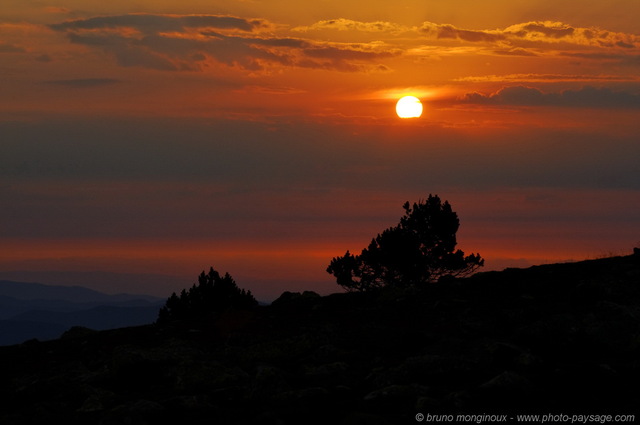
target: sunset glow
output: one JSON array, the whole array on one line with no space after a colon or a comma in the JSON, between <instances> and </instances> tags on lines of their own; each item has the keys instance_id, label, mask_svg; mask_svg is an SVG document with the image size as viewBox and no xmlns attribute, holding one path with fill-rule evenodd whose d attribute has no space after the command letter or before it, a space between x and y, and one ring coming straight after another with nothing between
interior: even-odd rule
<instances>
[{"instance_id":1,"label":"sunset glow","mask_svg":"<svg viewBox=\"0 0 640 425\"><path fill-rule=\"evenodd\" d=\"M632 248L640 243L640 146L638 142L640 103L640 38L637 24L640 2L632 0L509 1L505 0L441 2L410 0L392 6L382 2L331 1L314 4L289 1L153 1L93 3L64 0L51 4L7 0L0 5L0 279L42 273L106 272L128 274L162 274L189 285L201 270L213 265L267 300L284 290L312 289L323 294L340 290L325 270L331 257L364 248L375 234L398 222L404 202L426 198L431 192L449 201L460 218L459 246L465 251L482 253L488 269L591 257ZM408 93L421 100L420 119L398 119L403 115L420 116L415 110L393 114L396 101ZM140 289L165 296L180 288L165 284Z\"/></svg>"}]
</instances>

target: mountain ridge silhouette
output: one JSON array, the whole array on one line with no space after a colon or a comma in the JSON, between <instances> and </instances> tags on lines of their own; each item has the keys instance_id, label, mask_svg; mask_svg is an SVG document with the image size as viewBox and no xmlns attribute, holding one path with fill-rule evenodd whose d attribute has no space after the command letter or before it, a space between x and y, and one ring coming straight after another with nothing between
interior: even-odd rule
<instances>
[{"instance_id":1,"label":"mountain ridge silhouette","mask_svg":"<svg viewBox=\"0 0 640 425\"><path fill-rule=\"evenodd\" d=\"M0 371L6 378L0 384L0 393L8 406L0 412L0 423L47 423L62 419L69 424L140 423L240 424L251 423L274 424L391 424L416 423L416 414L529 414L533 413L594 414L637 414L640 392L635 384L640 380L640 254L617 257L483 273L407 289L389 288L363 293L342 293L320 296L312 292L284 294L270 305L247 310L225 310L206 323L173 323L165 326L151 325L96 332L80 328L71 329L57 340L0 347Z\"/></svg>"}]
</instances>

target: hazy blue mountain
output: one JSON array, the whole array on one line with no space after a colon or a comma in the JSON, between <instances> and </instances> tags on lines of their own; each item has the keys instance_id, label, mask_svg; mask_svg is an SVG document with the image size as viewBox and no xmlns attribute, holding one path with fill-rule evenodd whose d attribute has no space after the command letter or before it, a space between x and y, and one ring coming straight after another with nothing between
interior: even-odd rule
<instances>
[{"instance_id":1,"label":"hazy blue mountain","mask_svg":"<svg viewBox=\"0 0 640 425\"><path fill-rule=\"evenodd\" d=\"M90 302L94 301L105 302L119 302L140 299L154 302L160 300L160 298L148 295L137 294L139 295L125 294L110 295L80 286L66 286L46 285L38 283L26 282L19 282L4 280L0 280L0 296L9 296L17 299L28 300L42 299L49 300L61 300L77 302Z\"/></svg>"},{"instance_id":2,"label":"hazy blue mountain","mask_svg":"<svg viewBox=\"0 0 640 425\"><path fill-rule=\"evenodd\" d=\"M31 339L48 340L58 338L68 327L57 323L35 322L29 321L7 320L0 320L0 345L11 345L20 343Z\"/></svg>"},{"instance_id":3,"label":"hazy blue mountain","mask_svg":"<svg viewBox=\"0 0 640 425\"><path fill-rule=\"evenodd\" d=\"M104 330L122 327L142 325L151 323L155 321L157 317L160 305L153 305L133 307L127 307L107 305L103 305L86 310L78 310L66 312L39 310L35 310L27 312L15 316L10 320L17 321L24 321L59 324L65 326L65 330L70 327L75 326L82 326L97 330Z\"/></svg>"},{"instance_id":4,"label":"hazy blue mountain","mask_svg":"<svg viewBox=\"0 0 640 425\"><path fill-rule=\"evenodd\" d=\"M142 299L135 299L128 301L108 300L87 302L76 302L57 299L53 300L43 299L26 300L0 295L0 320L6 320L30 311L34 311L66 312L82 310L87 310L106 305L122 307L144 307L161 305L164 300L149 301Z\"/></svg>"},{"instance_id":5,"label":"hazy blue mountain","mask_svg":"<svg viewBox=\"0 0 640 425\"><path fill-rule=\"evenodd\" d=\"M36 282L65 287L78 286L104 293L131 293L131 288L136 288L136 292L163 297L183 287L186 278L187 282L193 276L177 276L149 273L124 273L100 271L69 271L41 270L37 271L29 270L16 270L12 271L0 271L0 281L4 280L16 282Z\"/></svg>"},{"instance_id":6,"label":"hazy blue mountain","mask_svg":"<svg viewBox=\"0 0 640 425\"><path fill-rule=\"evenodd\" d=\"M69 287L10 281L0 281L0 345L16 344L31 339L45 340L59 337L61 333L73 326L82 326L97 330L101 330L147 324L155 321L160 306L164 303L164 299L147 295L118 294L110 295L79 286Z\"/></svg>"}]
</instances>

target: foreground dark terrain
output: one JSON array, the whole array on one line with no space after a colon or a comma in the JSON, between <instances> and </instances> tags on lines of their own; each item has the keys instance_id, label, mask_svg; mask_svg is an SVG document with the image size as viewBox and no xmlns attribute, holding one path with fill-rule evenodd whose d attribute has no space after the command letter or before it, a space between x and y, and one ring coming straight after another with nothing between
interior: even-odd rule
<instances>
[{"instance_id":1,"label":"foreground dark terrain","mask_svg":"<svg viewBox=\"0 0 640 425\"><path fill-rule=\"evenodd\" d=\"M285 294L270 306L247 311L227 311L208 323L174 323L96 332L81 328L73 328L58 340L0 347L0 396L3 401L0 423L131 424L179 423L184 424L416 424L415 414L482 414L491 413L636 414L640 402L640 255L484 273L409 290L388 289L371 293L349 293L320 297L313 293Z\"/></svg>"}]
</instances>

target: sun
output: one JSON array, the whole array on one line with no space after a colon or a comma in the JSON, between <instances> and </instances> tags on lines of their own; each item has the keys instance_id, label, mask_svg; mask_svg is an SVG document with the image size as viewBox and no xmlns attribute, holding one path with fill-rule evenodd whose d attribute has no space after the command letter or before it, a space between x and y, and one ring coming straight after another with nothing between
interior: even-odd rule
<instances>
[{"instance_id":1,"label":"sun","mask_svg":"<svg viewBox=\"0 0 640 425\"><path fill-rule=\"evenodd\" d=\"M422 103L417 97L413 96L405 96L400 98L396 104L396 109L397 115L401 118L417 118L421 116L423 109Z\"/></svg>"}]
</instances>

